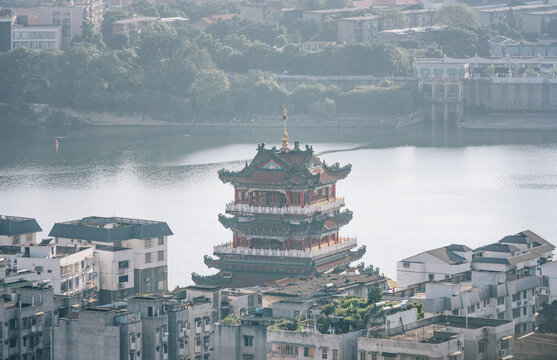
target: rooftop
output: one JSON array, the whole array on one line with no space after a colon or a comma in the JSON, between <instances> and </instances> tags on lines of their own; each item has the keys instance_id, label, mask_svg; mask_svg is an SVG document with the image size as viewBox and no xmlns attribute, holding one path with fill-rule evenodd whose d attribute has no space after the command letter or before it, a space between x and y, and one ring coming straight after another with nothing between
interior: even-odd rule
<instances>
[{"instance_id":1,"label":"rooftop","mask_svg":"<svg viewBox=\"0 0 557 360\"><path fill-rule=\"evenodd\" d=\"M38 224L35 219L31 218L4 215L0 215L0 236L9 236L39 232L43 230L41 228Z\"/></svg>"},{"instance_id":2,"label":"rooftop","mask_svg":"<svg viewBox=\"0 0 557 360\"><path fill-rule=\"evenodd\" d=\"M101 217L94 216L76 220L60 223L56 223L49 234L49 236L90 241L110 242L123 240L136 239L149 239L164 236L174 235L165 222L116 217Z\"/></svg>"},{"instance_id":3,"label":"rooftop","mask_svg":"<svg viewBox=\"0 0 557 360\"><path fill-rule=\"evenodd\" d=\"M130 248L119 247L109 246L99 245L95 247L98 250L110 252L116 252L121 251L130 250Z\"/></svg>"},{"instance_id":4,"label":"rooftop","mask_svg":"<svg viewBox=\"0 0 557 360\"><path fill-rule=\"evenodd\" d=\"M283 279L275 282L270 289L264 291L264 295L273 296L294 297L309 298L313 296L322 296L342 294L346 289L363 284L380 283L386 280L378 275L360 274L354 275L332 274L324 274L307 280L287 279Z\"/></svg>"}]
</instances>

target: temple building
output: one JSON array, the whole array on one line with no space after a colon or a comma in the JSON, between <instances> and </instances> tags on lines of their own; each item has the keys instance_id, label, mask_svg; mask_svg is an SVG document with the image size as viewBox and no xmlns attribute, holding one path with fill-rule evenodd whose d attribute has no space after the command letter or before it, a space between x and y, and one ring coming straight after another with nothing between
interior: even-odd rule
<instances>
[{"instance_id":1,"label":"temple building","mask_svg":"<svg viewBox=\"0 0 557 360\"><path fill-rule=\"evenodd\" d=\"M265 144L258 144L256 157L240 171L220 170L218 174L221 181L232 184L234 188L234 201L226 205L226 215L218 215L221 224L232 231L232 241L215 247L213 253L217 258L205 256L205 265L221 270L217 275L205 277L192 273L193 280L198 284L225 283L232 287L262 285L268 281L289 277L307 277L339 267L346 267L352 262L361 258L365 252L365 246L353 251L357 246L357 239L339 236L339 229L351 221L353 212L344 209L344 199L337 196L336 182L346 177L351 172L351 165L341 166L337 163L331 166L317 158L312 147L307 145L301 150L297 141L291 150L286 129L286 110L284 116L285 126L281 148L265 148Z\"/></svg>"}]
</instances>

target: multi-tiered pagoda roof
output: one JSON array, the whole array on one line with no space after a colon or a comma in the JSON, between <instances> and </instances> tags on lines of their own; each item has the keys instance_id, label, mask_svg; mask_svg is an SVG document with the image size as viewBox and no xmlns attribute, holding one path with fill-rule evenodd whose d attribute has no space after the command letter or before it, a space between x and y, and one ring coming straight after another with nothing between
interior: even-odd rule
<instances>
[{"instance_id":1,"label":"multi-tiered pagoda roof","mask_svg":"<svg viewBox=\"0 0 557 360\"><path fill-rule=\"evenodd\" d=\"M266 149L264 144L259 144L256 155L252 161L239 171L220 170L218 174L221 181L238 186L263 186L267 188L302 189L309 187L331 184L346 177L351 172L351 164L342 167L337 163L331 166L325 164L325 162L316 157L312 147L307 144L304 150L300 149L296 141L294 149L287 151L280 150L275 148Z\"/></svg>"}]
</instances>

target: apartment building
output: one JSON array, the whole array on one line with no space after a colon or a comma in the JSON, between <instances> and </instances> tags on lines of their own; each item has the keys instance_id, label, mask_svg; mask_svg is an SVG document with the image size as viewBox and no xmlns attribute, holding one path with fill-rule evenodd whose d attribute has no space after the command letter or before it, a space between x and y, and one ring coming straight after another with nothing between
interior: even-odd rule
<instances>
[{"instance_id":1,"label":"apartment building","mask_svg":"<svg viewBox=\"0 0 557 360\"><path fill-rule=\"evenodd\" d=\"M21 47L39 51L52 48L58 49L62 48L62 25L28 25L26 26L15 26L12 30L12 49L16 49Z\"/></svg>"},{"instance_id":2,"label":"apartment building","mask_svg":"<svg viewBox=\"0 0 557 360\"><path fill-rule=\"evenodd\" d=\"M281 20L282 14L281 7L278 5L262 3L256 3L254 4L246 4L240 5L240 18L251 21L260 22L264 22L277 23Z\"/></svg>"},{"instance_id":3,"label":"apartment building","mask_svg":"<svg viewBox=\"0 0 557 360\"><path fill-rule=\"evenodd\" d=\"M406 288L412 285L429 281L441 280L470 270L472 255L472 249L464 245L453 244L448 246L426 251L397 262L397 288Z\"/></svg>"},{"instance_id":4,"label":"apartment building","mask_svg":"<svg viewBox=\"0 0 557 360\"><path fill-rule=\"evenodd\" d=\"M128 248L133 250L134 257L133 261L134 277L133 281L134 287L134 293L161 293L167 290L167 246L168 236L174 235L165 222L115 217L97 217L93 216L77 220L55 224L49 234L55 238L56 243L63 245L86 244L107 246L119 248Z\"/></svg>"},{"instance_id":5,"label":"apartment building","mask_svg":"<svg viewBox=\"0 0 557 360\"><path fill-rule=\"evenodd\" d=\"M54 327L53 337L54 349L54 360L95 360L99 359L114 360L136 360L142 358L141 349L142 337L141 318L138 313L130 313L124 309L104 307L95 307L72 313L60 319L59 325Z\"/></svg>"},{"instance_id":6,"label":"apartment building","mask_svg":"<svg viewBox=\"0 0 557 360\"><path fill-rule=\"evenodd\" d=\"M99 268L99 292L98 296L100 304L108 304L124 300L126 298L135 294L134 277L134 256L133 249L126 248L100 245L96 245L95 254L98 260Z\"/></svg>"},{"instance_id":7,"label":"apartment building","mask_svg":"<svg viewBox=\"0 0 557 360\"><path fill-rule=\"evenodd\" d=\"M38 244L27 244L22 247L23 251L23 255L17 259L18 265L18 270L27 269L36 272L39 279L49 281L52 285L55 295L72 296L77 296L85 300L96 298L98 280L96 274L98 268L94 254L94 248L90 246L88 247L77 244L69 246L63 246L55 244L51 239L47 239Z\"/></svg>"},{"instance_id":8,"label":"apartment building","mask_svg":"<svg viewBox=\"0 0 557 360\"><path fill-rule=\"evenodd\" d=\"M5 359L50 359L52 355L52 330L55 306L53 289L41 283L35 286L28 283L19 285L13 283L10 293L4 289L0 298L0 337L3 341L0 345L0 358Z\"/></svg>"},{"instance_id":9,"label":"apartment building","mask_svg":"<svg viewBox=\"0 0 557 360\"><path fill-rule=\"evenodd\" d=\"M0 215L0 245L19 245L28 242L34 243L36 240L36 233L43 231L36 220L32 218L20 217L14 216Z\"/></svg>"},{"instance_id":10,"label":"apartment building","mask_svg":"<svg viewBox=\"0 0 557 360\"><path fill-rule=\"evenodd\" d=\"M543 303L551 304L553 301L557 301L557 261L554 260L549 262L545 263L540 266L540 304Z\"/></svg>"}]
</instances>

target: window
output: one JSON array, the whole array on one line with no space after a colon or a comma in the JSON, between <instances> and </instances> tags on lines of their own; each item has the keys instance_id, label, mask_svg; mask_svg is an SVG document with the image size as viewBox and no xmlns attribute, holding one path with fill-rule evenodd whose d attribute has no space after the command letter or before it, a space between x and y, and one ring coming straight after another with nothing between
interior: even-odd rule
<instances>
[{"instance_id":1,"label":"window","mask_svg":"<svg viewBox=\"0 0 557 360\"><path fill-rule=\"evenodd\" d=\"M164 245L164 237L158 237L158 245Z\"/></svg>"},{"instance_id":2,"label":"window","mask_svg":"<svg viewBox=\"0 0 557 360\"><path fill-rule=\"evenodd\" d=\"M145 253L145 263L151 263L151 253Z\"/></svg>"},{"instance_id":3,"label":"window","mask_svg":"<svg viewBox=\"0 0 557 360\"><path fill-rule=\"evenodd\" d=\"M475 309L475 306L473 305L469 306L468 305L467 312L468 314L473 313Z\"/></svg>"},{"instance_id":4,"label":"window","mask_svg":"<svg viewBox=\"0 0 557 360\"><path fill-rule=\"evenodd\" d=\"M150 248L152 247L152 243L151 239L146 239L144 243L144 247L146 248Z\"/></svg>"},{"instance_id":5,"label":"window","mask_svg":"<svg viewBox=\"0 0 557 360\"><path fill-rule=\"evenodd\" d=\"M429 281L433 281L434 279L434 274L429 274L428 277Z\"/></svg>"},{"instance_id":6,"label":"window","mask_svg":"<svg viewBox=\"0 0 557 360\"><path fill-rule=\"evenodd\" d=\"M164 261L164 251L158 251L158 261Z\"/></svg>"},{"instance_id":7,"label":"window","mask_svg":"<svg viewBox=\"0 0 557 360\"><path fill-rule=\"evenodd\" d=\"M122 283L128 282L128 275L123 275L125 276L119 276L119 281L117 282Z\"/></svg>"},{"instance_id":8,"label":"window","mask_svg":"<svg viewBox=\"0 0 557 360\"><path fill-rule=\"evenodd\" d=\"M118 265L119 269L127 269L129 266L129 261L127 260L123 260L125 261L119 261Z\"/></svg>"},{"instance_id":9,"label":"window","mask_svg":"<svg viewBox=\"0 0 557 360\"><path fill-rule=\"evenodd\" d=\"M527 299L527 292L525 289L523 292L523 296L522 297L523 299Z\"/></svg>"},{"instance_id":10,"label":"window","mask_svg":"<svg viewBox=\"0 0 557 360\"><path fill-rule=\"evenodd\" d=\"M244 339L244 346L248 347L252 347L253 345L253 336L245 336L243 337Z\"/></svg>"},{"instance_id":11,"label":"window","mask_svg":"<svg viewBox=\"0 0 557 360\"><path fill-rule=\"evenodd\" d=\"M505 303L505 298L503 297L498 297L497 300L497 305L504 305Z\"/></svg>"},{"instance_id":12,"label":"window","mask_svg":"<svg viewBox=\"0 0 557 360\"><path fill-rule=\"evenodd\" d=\"M501 349L508 349L509 347L509 340L511 340L507 337L502 339L501 340Z\"/></svg>"},{"instance_id":13,"label":"window","mask_svg":"<svg viewBox=\"0 0 557 360\"><path fill-rule=\"evenodd\" d=\"M513 316L513 318L516 318L520 316L520 308L516 308L512 310Z\"/></svg>"},{"instance_id":14,"label":"window","mask_svg":"<svg viewBox=\"0 0 557 360\"><path fill-rule=\"evenodd\" d=\"M300 311L296 311L298 310L294 311L294 317L296 318L300 316Z\"/></svg>"},{"instance_id":15,"label":"window","mask_svg":"<svg viewBox=\"0 0 557 360\"><path fill-rule=\"evenodd\" d=\"M377 360L378 358L378 353L376 352L370 352L371 358L371 360Z\"/></svg>"},{"instance_id":16,"label":"window","mask_svg":"<svg viewBox=\"0 0 557 360\"><path fill-rule=\"evenodd\" d=\"M314 354L315 348L311 347L304 347L304 357L309 357L313 358L314 356Z\"/></svg>"},{"instance_id":17,"label":"window","mask_svg":"<svg viewBox=\"0 0 557 360\"><path fill-rule=\"evenodd\" d=\"M459 309L456 309L452 311L452 315L457 316L459 315Z\"/></svg>"},{"instance_id":18,"label":"window","mask_svg":"<svg viewBox=\"0 0 557 360\"><path fill-rule=\"evenodd\" d=\"M285 351L284 353L288 355L298 355L298 347L296 346L290 345L286 345L285 347Z\"/></svg>"},{"instance_id":19,"label":"window","mask_svg":"<svg viewBox=\"0 0 557 360\"><path fill-rule=\"evenodd\" d=\"M410 263L408 262L403 262L403 267L405 268L409 268L410 267ZM365 357L365 352L364 355Z\"/></svg>"},{"instance_id":20,"label":"window","mask_svg":"<svg viewBox=\"0 0 557 360\"><path fill-rule=\"evenodd\" d=\"M254 356L252 355L247 354L243 354L242 356L242 360L254 360Z\"/></svg>"},{"instance_id":21,"label":"window","mask_svg":"<svg viewBox=\"0 0 557 360\"><path fill-rule=\"evenodd\" d=\"M333 349L333 360L339 360L338 357L338 351L337 349ZM365 357L365 352L364 355Z\"/></svg>"},{"instance_id":22,"label":"window","mask_svg":"<svg viewBox=\"0 0 557 360\"><path fill-rule=\"evenodd\" d=\"M14 236L13 244L16 245L14 244L19 244L20 242L20 235L14 235Z\"/></svg>"},{"instance_id":23,"label":"window","mask_svg":"<svg viewBox=\"0 0 557 360\"><path fill-rule=\"evenodd\" d=\"M527 306L526 306L524 307L523 308L523 313L521 314L526 315L527 315Z\"/></svg>"},{"instance_id":24,"label":"window","mask_svg":"<svg viewBox=\"0 0 557 360\"><path fill-rule=\"evenodd\" d=\"M322 348L322 354L321 358L323 359L327 359L328 357L328 349L324 348L323 350Z\"/></svg>"},{"instance_id":25,"label":"window","mask_svg":"<svg viewBox=\"0 0 557 360\"><path fill-rule=\"evenodd\" d=\"M366 353L364 352L360 352L360 360L366 360Z\"/></svg>"},{"instance_id":26,"label":"window","mask_svg":"<svg viewBox=\"0 0 557 360\"><path fill-rule=\"evenodd\" d=\"M520 299L520 293L517 293L512 295L512 300L513 302L521 300Z\"/></svg>"},{"instance_id":27,"label":"window","mask_svg":"<svg viewBox=\"0 0 557 360\"><path fill-rule=\"evenodd\" d=\"M485 353L486 351L486 342L484 341L480 341L478 344L478 352L481 353Z\"/></svg>"}]
</instances>

